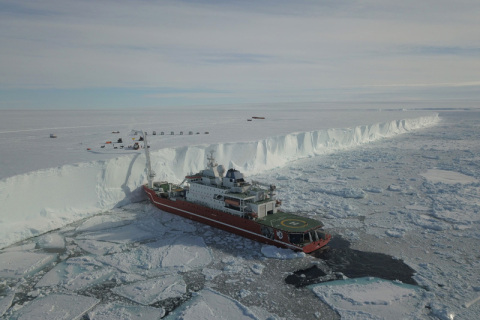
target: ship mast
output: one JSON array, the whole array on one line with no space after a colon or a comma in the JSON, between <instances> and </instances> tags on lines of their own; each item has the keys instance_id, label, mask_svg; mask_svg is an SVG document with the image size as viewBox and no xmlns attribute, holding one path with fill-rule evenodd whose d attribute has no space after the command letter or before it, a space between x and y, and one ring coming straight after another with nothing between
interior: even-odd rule
<instances>
[{"instance_id":1,"label":"ship mast","mask_svg":"<svg viewBox=\"0 0 480 320\"><path fill-rule=\"evenodd\" d=\"M148 145L147 142L147 132L146 132L139 130L132 130L132 132L136 133L140 133L142 137L143 135L145 153L146 159L146 164L147 176L148 186L151 190L153 187L153 180L156 174L151 168L151 163Z\"/></svg>"}]
</instances>

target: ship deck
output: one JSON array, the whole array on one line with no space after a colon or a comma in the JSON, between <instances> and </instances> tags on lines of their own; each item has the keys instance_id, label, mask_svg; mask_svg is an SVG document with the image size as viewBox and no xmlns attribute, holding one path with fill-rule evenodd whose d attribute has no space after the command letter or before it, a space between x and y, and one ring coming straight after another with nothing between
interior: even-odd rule
<instances>
[{"instance_id":1,"label":"ship deck","mask_svg":"<svg viewBox=\"0 0 480 320\"><path fill-rule=\"evenodd\" d=\"M323 227L322 222L309 218L289 213L279 211L274 214L268 215L264 218L256 220L257 222L266 226L273 227L273 228L291 233L303 233L309 230L315 229Z\"/></svg>"}]
</instances>

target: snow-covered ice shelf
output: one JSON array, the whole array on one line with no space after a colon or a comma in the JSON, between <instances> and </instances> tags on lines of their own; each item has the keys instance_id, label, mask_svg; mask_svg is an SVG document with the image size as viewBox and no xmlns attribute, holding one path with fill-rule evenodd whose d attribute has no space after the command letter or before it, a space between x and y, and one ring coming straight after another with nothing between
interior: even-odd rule
<instances>
[{"instance_id":1,"label":"snow-covered ice shelf","mask_svg":"<svg viewBox=\"0 0 480 320\"><path fill-rule=\"evenodd\" d=\"M2 221L0 225L0 248L21 240L65 225L100 212L143 199L144 195L139 188L146 180L144 153L135 153L116 157L103 160L70 164L17 175L0 180L0 216ZM275 122L266 125L258 124L263 131L263 138L251 141L244 141L247 130L243 130L245 123L236 131L232 132L228 122L218 127L222 132L208 134L216 143L196 145L188 145L158 149L151 147L152 169L158 173L158 179L181 182L186 174L199 171L205 167L207 152L214 149L216 160L226 166L238 168L248 175L283 166L292 161L354 147L366 143L434 125L440 121L437 114L410 116L405 113L398 114L386 112L379 117L377 112L365 112L360 119L368 119L367 113L373 118L389 119L385 122L365 124L342 129L329 128L305 132L288 133L281 135L272 135L292 128L288 122L281 125ZM52 156L39 154L38 159L45 167ZM70 156L69 152L59 151L59 158ZM393 115L406 117L403 119L390 120ZM19 197L28 197L28 201L18 201ZM312 112L305 112L303 116L311 121L308 117ZM23 150L17 147L11 153ZM225 142L228 137L234 142ZM353 191L352 196L358 196L357 192ZM345 118L344 124L351 121ZM349 192L344 190L330 192ZM258 137L258 133L250 137Z\"/></svg>"}]
</instances>

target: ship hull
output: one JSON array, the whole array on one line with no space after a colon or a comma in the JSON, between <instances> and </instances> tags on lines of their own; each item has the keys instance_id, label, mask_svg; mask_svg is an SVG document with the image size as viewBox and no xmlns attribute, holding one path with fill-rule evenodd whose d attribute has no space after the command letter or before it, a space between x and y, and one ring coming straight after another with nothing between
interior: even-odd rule
<instances>
[{"instance_id":1,"label":"ship hull","mask_svg":"<svg viewBox=\"0 0 480 320\"><path fill-rule=\"evenodd\" d=\"M246 219L217 210L179 199L174 200L159 197L154 191L145 185L144 189L152 204L164 211L205 224L260 242L275 246L309 253L319 249L327 244L330 240L331 236L311 243L302 247L292 244L288 242L288 236L279 233L274 229L273 236L269 237L262 234L262 225L253 220ZM281 238L277 235L280 234Z\"/></svg>"}]
</instances>

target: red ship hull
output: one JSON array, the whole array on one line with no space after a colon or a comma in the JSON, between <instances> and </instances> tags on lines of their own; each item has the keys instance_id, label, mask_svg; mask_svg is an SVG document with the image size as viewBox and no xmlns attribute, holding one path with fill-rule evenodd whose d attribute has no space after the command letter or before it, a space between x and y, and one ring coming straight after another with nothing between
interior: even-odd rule
<instances>
[{"instance_id":1,"label":"red ship hull","mask_svg":"<svg viewBox=\"0 0 480 320\"><path fill-rule=\"evenodd\" d=\"M236 216L217 210L179 199L173 200L159 197L155 192L144 185L144 189L152 203L158 208L164 211L205 224L260 242L275 246L309 253L319 249L326 245L330 241L331 236L327 235L326 239L322 239L308 244L302 247L288 242L288 236L283 236L279 239L276 230L275 230L273 239L269 238L262 234L262 225L255 221Z\"/></svg>"}]
</instances>

